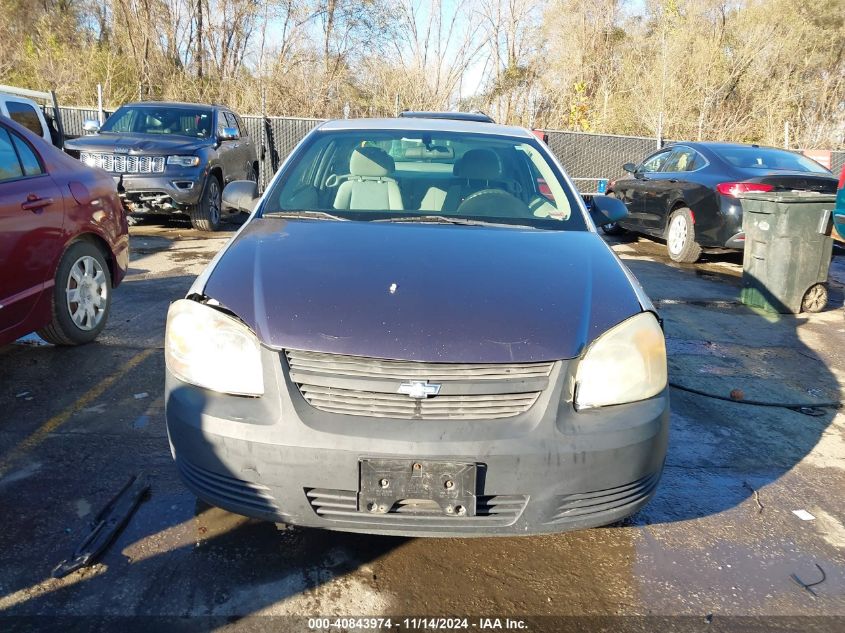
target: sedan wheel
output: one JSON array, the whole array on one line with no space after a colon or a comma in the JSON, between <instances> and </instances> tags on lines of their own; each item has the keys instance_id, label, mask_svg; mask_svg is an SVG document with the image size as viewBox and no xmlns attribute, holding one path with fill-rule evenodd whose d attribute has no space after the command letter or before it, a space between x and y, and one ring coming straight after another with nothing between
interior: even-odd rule
<instances>
[{"instance_id":1,"label":"sedan wheel","mask_svg":"<svg viewBox=\"0 0 845 633\"><path fill-rule=\"evenodd\" d=\"M681 263L695 263L701 255L701 246L695 241L694 224L692 213L688 208L679 208L672 213L667 230L666 237L667 248L670 258L674 261Z\"/></svg>"},{"instance_id":2,"label":"sedan wheel","mask_svg":"<svg viewBox=\"0 0 845 633\"><path fill-rule=\"evenodd\" d=\"M100 249L90 242L81 241L73 244L67 249L60 262L56 274L56 281L53 292L53 318L51 324L38 332L41 337L50 342L59 345L77 345L92 341L105 326L110 309L111 297L111 279L110 272Z\"/></svg>"},{"instance_id":3,"label":"sedan wheel","mask_svg":"<svg viewBox=\"0 0 845 633\"><path fill-rule=\"evenodd\" d=\"M71 267L66 284L66 304L70 315L75 324L82 330L89 331L97 327L103 319L109 290L106 282L107 278L101 263L91 256L85 255L77 260Z\"/></svg>"}]
</instances>

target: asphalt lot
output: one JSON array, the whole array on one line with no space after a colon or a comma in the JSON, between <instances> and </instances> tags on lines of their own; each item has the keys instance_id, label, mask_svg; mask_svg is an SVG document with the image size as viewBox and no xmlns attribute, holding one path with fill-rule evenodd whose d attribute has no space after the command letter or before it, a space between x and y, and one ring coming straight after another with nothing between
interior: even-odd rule
<instances>
[{"instance_id":1,"label":"asphalt lot","mask_svg":"<svg viewBox=\"0 0 845 633\"><path fill-rule=\"evenodd\" d=\"M222 624L255 615L396 615L539 616L688 615L705 624L707 617L773 615L845 617L845 413L825 409L818 418L789 410L729 403L673 389L671 442L664 477L652 503L624 524L555 536L490 539L397 539L299 529L284 531L201 504L181 485L169 454L163 411L163 334L167 305L180 296L232 232L203 236L182 225L132 227L132 269L116 296L108 328L96 343L75 350L19 343L0 349L0 616L220 616ZM618 239L613 246L637 276L666 319L671 381L725 396L738 387L750 398L782 402L842 400L845 387L845 254L840 250L833 263L832 306L820 314L776 317L737 305L742 259L736 255L714 256L696 267L670 264L661 245L647 240ZM133 473L149 472L153 491L98 563L58 581L50 577L51 568L71 553L87 530L90 519ZM827 578L809 592L790 578L793 573L809 584L822 576ZM794 511L805 510L815 518L801 521Z\"/></svg>"}]
</instances>

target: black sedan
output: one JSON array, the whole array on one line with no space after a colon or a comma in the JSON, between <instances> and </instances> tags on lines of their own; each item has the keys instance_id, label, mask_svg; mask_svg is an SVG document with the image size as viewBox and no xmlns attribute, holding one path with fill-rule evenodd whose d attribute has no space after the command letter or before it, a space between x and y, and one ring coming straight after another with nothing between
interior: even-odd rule
<instances>
[{"instance_id":1,"label":"black sedan","mask_svg":"<svg viewBox=\"0 0 845 633\"><path fill-rule=\"evenodd\" d=\"M650 155L638 165L627 163L623 167L629 174L609 184L608 191L627 205L629 215L620 222L602 227L607 234L619 234L630 231L665 239L669 255L673 261L688 263L696 262L703 251L718 251L743 248L745 238L742 228L742 210L739 197L745 192L757 192L802 190L836 194L837 182L831 172L812 160L794 152L763 146L709 142L675 143Z\"/></svg>"}]
</instances>

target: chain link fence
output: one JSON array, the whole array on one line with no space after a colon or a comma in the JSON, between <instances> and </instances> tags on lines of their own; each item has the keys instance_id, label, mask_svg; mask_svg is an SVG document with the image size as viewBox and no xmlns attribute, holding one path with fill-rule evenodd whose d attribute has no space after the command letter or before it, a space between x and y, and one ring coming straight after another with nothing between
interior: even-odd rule
<instances>
[{"instance_id":1,"label":"chain link fence","mask_svg":"<svg viewBox=\"0 0 845 633\"><path fill-rule=\"evenodd\" d=\"M582 193L595 193L602 190L601 182L623 175L622 165L628 162L638 163L646 156L657 149L658 145L656 138L600 134L555 130L539 130L547 135L547 143ZM242 116L248 134L257 144L260 165L259 182L262 188L268 183L286 157L306 134L321 123L321 119L281 117ZM60 107L65 133L69 137L81 136L83 121L98 119L98 109L90 108ZM845 163L845 151L832 151L831 156L831 170L837 177ZM44 110L52 116L52 107ZM111 111L104 111L105 116L111 115Z\"/></svg>"}]
</instances>

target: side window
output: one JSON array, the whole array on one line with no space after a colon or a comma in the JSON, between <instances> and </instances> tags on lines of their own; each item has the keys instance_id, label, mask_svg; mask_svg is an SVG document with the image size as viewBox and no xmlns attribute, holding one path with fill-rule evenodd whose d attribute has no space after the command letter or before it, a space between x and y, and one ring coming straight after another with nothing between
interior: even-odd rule
<instances>
[{"instance_id":1,"label":"side window","mask_svg":"<svg viewBox=\"0 0 845 633\"><path fill-rule=\"evenodd\" d=\"M238 130L239 136L242 135L240 128L237 121L235 117L232 113L228 112L224 112L226 120L226 127L234 128L234 129Z\"/></svg>"},{"instance_id":2,"label":"side window","mask_svg":"<svg viewBox=\"0 0 845 633\"><path fill-rule=\"evenodd\" d=\"M0 181L9 180L22 177L23 172L11 139L9 134L5 128L0 127Z\"/></svg>"},{"instance_id":3,"label":"side window","mask_svg":"<svg viewBox=\"0 0 845 633\"><path fill-rule=\"evenodd\" d=\"M638 171L647 173L654 172L658 172L662 171L664 166L672 153L672 150L665 150L652 156L644 161Z\"/></svg>"},{"instance_id":4,"label":"side window","mask_svg":"<svg viewBox=\"0 0 845 633\"><path fill-rule=\"evenodd\" d=\"M696 164L699 159L699 155L693 149L685 147L680 147L676 149L671 158L663 169L666 172L688 172L698 168L701 164Z\"/></svg>"},{"instance_id":5,"label":"side window","mask_svg":"<svg viewBox=\"0 0 845 633\"><path fill-rule=\"evenodd\" d=\"M114 132L129 132L133 131L135 121L138 110L134 108L129 108L119 113L116 119L114 114L109 119L110 126L109 131Z\"/></svg>"},{"instance_id":6,"label":"side window","mask_svg":"<svg viewBox=\"0 0 845 633\"><path fill-rule=\"evenodd\" d=\"M6 102L10 118L24 127L25 127L39 136L43 135L42 125L37 112L31 105L13 101Z\"/></svg>"},{"instance_id":7,"label":"side window","mask_svg":"<svg viewBox=\"0 0 845 633\"><path fill-rule=\"evenodd\" d=\"M249 137L248 131L245 126L242 119L239 115L235 114L234 113L234 117L237 123L237 127L239 128L241 136L244 137Z\"/></svg>"},{"instance_id":8,"label":"side window","mask_svg":"<svg viewBox=\"0 0 845 633\"><path fill-rule=\"evenodd\" d=\"M26 141L12 133L11 137L18 154L23 170L24 175L31 176L40 175L43 171L41 164L34 151Z\"/></svg>"}]
</instances>

